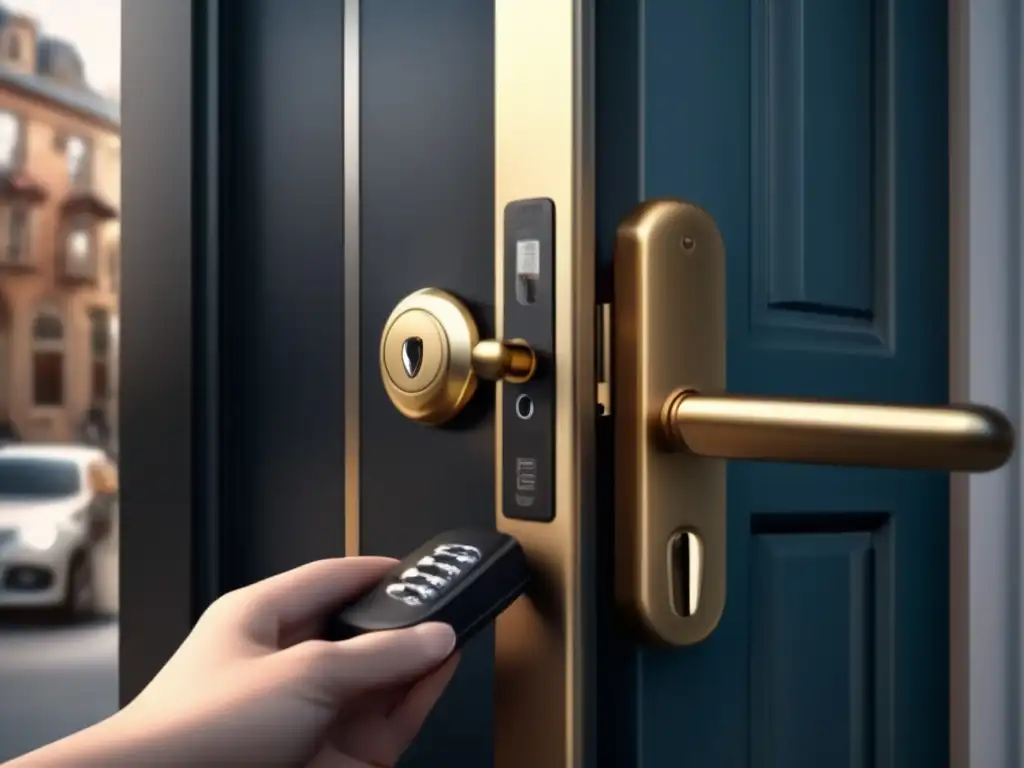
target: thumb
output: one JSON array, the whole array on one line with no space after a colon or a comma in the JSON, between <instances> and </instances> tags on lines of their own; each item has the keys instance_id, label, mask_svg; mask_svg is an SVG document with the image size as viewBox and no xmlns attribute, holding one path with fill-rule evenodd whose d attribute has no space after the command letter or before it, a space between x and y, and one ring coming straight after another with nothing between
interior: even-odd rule
<instances>
[{"instance_id":1,"label":"thumb","mask_svg":"<svg viewBox=\"0 0 1024 768\"><path fill-rule=\"evenodd\" d=\"M302 653L309 647L313 655L312 663L303 665L305 673L312 676L311 682L323 690L339 706L366 694L413 683L434 670L453 652L456 640L454 631L445 623L426 623L408 628L367 633L351 639L337 642L314 641L296 646L290 651Z\"/></svg>"}]
</instances>

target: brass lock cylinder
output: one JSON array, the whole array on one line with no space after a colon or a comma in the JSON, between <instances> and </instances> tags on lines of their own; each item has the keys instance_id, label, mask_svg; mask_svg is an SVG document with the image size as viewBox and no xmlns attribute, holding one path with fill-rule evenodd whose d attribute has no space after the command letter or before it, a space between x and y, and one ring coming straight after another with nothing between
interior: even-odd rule
<instances>
[{"instance_id":1,"label":"brass lock cylinder","mask_svg":"<svg viewBox=\"0 0 1024 768\"><path fill-rule=\"evenodd\" d=\"M536 355L525 341L480 340L477 325L465 304L448 292L435 288L425 288L411 294L398 303L385 324L380 343L380 369L385 390L397 410L409 419L430 425L439 425L449 421L464 409L476 391L479 378L524 383L532 377L536 368Z\"/></svg>"},{"instance_id":2,"label":"brass lock cylinder","mask_svg":"<svg viewBox=\"0 0 1024 768\"><path fill-rule=\"evenodd\" d=\"M503 380L513 383L524 383L532 377L536 367L536 357L534 351L522 340L502 341L490 339L478 342L473 349L472 356L473 368L481 378L492 380Z\"/></svg>"}]
</instances>

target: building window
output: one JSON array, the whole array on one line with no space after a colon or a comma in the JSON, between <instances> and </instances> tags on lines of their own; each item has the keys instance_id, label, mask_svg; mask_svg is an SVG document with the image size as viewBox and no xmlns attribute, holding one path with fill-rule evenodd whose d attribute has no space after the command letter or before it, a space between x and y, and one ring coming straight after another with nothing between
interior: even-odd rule
<instances>
[{"instance_id":1,"label":"building window","mask_svg":"<svg viewBox=\"0 0 1024 768\"><path fill-rule=\"evenodd\" d=\"M109 398L111 393L110 380L110 355L112 338L111 317L109 312L102 308L95 308L89 311L90 327L92 370L92 403L97 404L104 404Z\"/></svg>"},{"instance_id":2,"label":"building window","mask_svg":"<svg viewBox=\"0 0 1024 768\"><path fill-rule=\"evenodd\" d=\"M18 158L18 151L21 133L21 124L19 118L11 112L0 111L0 170L12 170Z\"/></svg>"},{"instance_id":3,"label":"building window","mask_svg":"<svg viewBox=\"0 0 1024 768\"><path fill-rule=\"evenodd\" d=\"M84 138L74 136L68 136L65 141L65 150L68 176L71 183L76 186L81 184L87 180L86 174L88 169L89 148Z\"/></svg>"},{"instance_id":4,"label":"building window","mask_svg":"<svg viewBox=\"0 0 1024 768\"><path fill-rule=\"evenodd\" d=\"M92 237L89 229L79 226L68 233L65 245L66 253L66 271L73 275L87 275L92 269Z\"/></svg>"},{"instance_id":5,"label":"building window","mask_svg":"<svg viewBox=\"0 0 1024 768\"><path fill-rule=\"evenodd\" d=\"M0 252L0 259L3 263L15 265L28 263L30 259L29 246L29 210L17 205L0 207L0 232L4 235Z\"/></svg>"},{"instance_id":6,"label":"building window","mask_svg":"<svg viewBox=\"0 0 1024 768\"><path fill-rule=\"evenodd\" d=\"M8 38L7 47L7 53L8 59L14 62L20 61L22 52L21 47L21 40L20 35L16 33L12 33Z\"/></svg>"},{"instance_id":7,"label":"building window","mask_svg":"<svg viewBox=\"0 0 1024 768\"><path fill-rule=\"evenodd\" d=\"M36 406L50 407L63 405L64 397L64 367L65 339L64 324L58 312L53 307L43 307L38 312L33 323L32 330L33 401Z\"/></svg>"}]
</instances>

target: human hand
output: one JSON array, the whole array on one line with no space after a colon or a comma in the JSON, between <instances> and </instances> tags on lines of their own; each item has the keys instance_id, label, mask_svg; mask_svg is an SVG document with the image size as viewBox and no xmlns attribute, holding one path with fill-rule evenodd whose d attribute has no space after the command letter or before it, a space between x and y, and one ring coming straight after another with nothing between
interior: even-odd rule
<instances>
[{"instance_id":1,"label":"human hand","mask_svg":"<svg viewBox=\"0 0 1024 768\"><path fill-rule=\"evenodd\" d=\"M90 755L101 765L306 766L313 768L365 768L369 766L393 766L412 741L455 671L454 632L445 624L425 624L408 629L376 632L338 643L316 639L327 614L376 584L396 561L387 558L359 557L318 561L226 594L206 611L174 656L135 700L99 728L94 740L117 742L116 754L80 746L75 766L91 764ZM61 764L60 760L25 765Z\"/></svg>"}]
</instances>

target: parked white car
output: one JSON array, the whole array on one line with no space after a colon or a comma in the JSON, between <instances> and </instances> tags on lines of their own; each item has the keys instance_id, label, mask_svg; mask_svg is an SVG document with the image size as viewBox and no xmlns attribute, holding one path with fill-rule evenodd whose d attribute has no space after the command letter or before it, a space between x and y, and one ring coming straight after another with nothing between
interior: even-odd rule
<instances>
[{"instance_id":1,"label":"parked white car","mask_svg":"<svg viewBox=\"0 0 1024 768\"><path fill-rule=\"evenodd\" d=\"M102 451L93 447L66 445L9 444L0 448L0 609L41 608L58 610L67 620L85 617L95 612L97 595L94 550L110 532L118 506L118 483L116 467Z\"/></svg>"}]
</instances>

